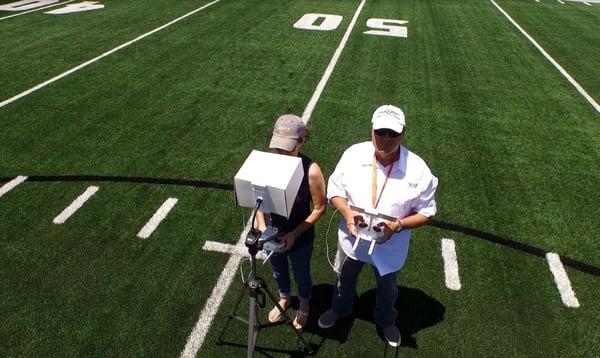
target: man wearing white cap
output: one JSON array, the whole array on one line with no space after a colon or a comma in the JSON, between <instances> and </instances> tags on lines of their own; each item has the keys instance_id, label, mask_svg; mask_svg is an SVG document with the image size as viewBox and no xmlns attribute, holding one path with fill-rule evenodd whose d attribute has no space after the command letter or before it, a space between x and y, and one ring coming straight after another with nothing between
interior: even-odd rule
<instances>
[{"instance_id":1,"label":"man wearing white cap","mask_svg":"<svg viewBox=\"0 0 600 358\"><path fill-rule=\"evenodd\" d=\"M391 346L397 347L402 339L396 325L397 312L395 307L398 291L396 280L397 273L404 264L408 251L411 229L424 225L436 212L435 193L438 181L422 159L402 145L406 130L405 116L400 108L390 105L382 105L373 112L371 140L351 146L343 154L328 182L327 196L330 202L342 215L338 230L338 253L336 270L338 274L331 308L320 317L318 323L320 327L325 329L333 326L338 319L351 313L358 275L366 262L372 266L377 282L374 320ZM369 241L361 240L355 245L358 236L357 225L364 223L366 218L351 209L350 205L365 209L374 209L381 213L397 219L393 221L382 221L378 225L383 232L383 239L378 242L373 251L369 254Z\"/></svg>"}]
</instances>

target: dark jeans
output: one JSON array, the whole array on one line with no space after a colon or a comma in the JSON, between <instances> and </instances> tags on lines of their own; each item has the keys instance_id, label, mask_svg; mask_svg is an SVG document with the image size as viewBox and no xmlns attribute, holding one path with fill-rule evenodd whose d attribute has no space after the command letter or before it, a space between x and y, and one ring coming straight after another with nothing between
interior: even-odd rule
<instances>
[{"instance_id":1,"label":"dark jeans","mask_svg":"<svg viewBox=\"0 0 600 358\"><path fill-rule=\"evenodd\" d=\"M289 298L291 290L290 285L290 280L288 258L291 264L295 281L297 285L298 295L301 302L308 302L311 296L312 282L310 271L310 264L313 248L311 244L303 247L293 248L289 251L280 253L275 253L269 258L273 271L273 275L279 291L280 297L284 297Z\"/></svg>"},{"instance_id":2,"label":"dark jeans","mask_svg":"<svg viewBox=\"0 0 600 358\"><path fill-rule=\"evenodd\" d=\"M334 292L332 309L341 316L349 315L352 311L353 304L358 276L362 269L365 263L346 256L341 249L338 249L342 266L338 275ZM376 268L371 265L377 281L376 296L376 304L374 314L374 320L377 325L382 328L386 328L396 324L397 313L395 304L398 294L398 289L396 280L397 271L383 276L380 276Z\"/></svg>"}]
</instances>

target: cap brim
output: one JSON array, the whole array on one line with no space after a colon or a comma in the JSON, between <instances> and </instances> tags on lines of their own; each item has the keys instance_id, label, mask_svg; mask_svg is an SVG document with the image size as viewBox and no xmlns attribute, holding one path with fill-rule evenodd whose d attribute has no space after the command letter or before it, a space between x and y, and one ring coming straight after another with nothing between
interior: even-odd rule
<instances>
[{"instance_id":1,"label":"cap brim","mask_svg":"<svg viewBox=\"0 0 600 358\"><path fill-rule=\"evenodd\" d=\"M387 121L375 121L372 126L373 131L374 130L383 129L389 129L394 131L398 133L402 133L404 126L398 123L393 123L391 124Z\"/></svg>"},{"instance_id":2,"label":"cap brim","mask_svg":"<svg viewBox=\"0 0 600 358\"><path fill-rule=\"evenodd\" d=\"M269 147L269 148L274 149L279 149L284 150L290 152L294 150L297 144L298 140L293 138L288 138L280 137L273 135L270 142Z\"/></svg>"}]
</instances>

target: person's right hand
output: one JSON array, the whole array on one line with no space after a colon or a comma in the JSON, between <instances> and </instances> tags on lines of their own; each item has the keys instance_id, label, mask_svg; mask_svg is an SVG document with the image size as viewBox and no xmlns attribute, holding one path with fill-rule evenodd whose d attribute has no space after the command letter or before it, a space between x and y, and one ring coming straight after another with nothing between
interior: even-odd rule
<instances>
[{"instance_id":1,"label":"person's right hand","mask_svg":"<svg viewBox=\"0 0 600 358\"><path fill-rule=\"evenodd\" d=\"M348 232L353 236L357 238L358 234L357 228L359 224L364 223L364 219L363 216L357 213L353 212L353 217L349 218L346 218L347 228Z\"/></svg>"}]
</instances>

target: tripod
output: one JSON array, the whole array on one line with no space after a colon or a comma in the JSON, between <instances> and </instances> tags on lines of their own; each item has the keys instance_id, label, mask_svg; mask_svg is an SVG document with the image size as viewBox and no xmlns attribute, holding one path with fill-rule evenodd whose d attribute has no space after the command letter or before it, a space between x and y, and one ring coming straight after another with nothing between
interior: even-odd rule
<instances>
[{"instance_id":1,"label":"tripod","mask_svg":"<svg viewBox=\"0 0 600 358\"><path fill-rule=\"evenodd\" d=\"M249 279L245 283L240 292L233 310L223 328L216 341L217 344L223 344L223 336L228 326L232 319L238 320L248 325L247 349L247 358L252 358L254 352L259 331L264 328L282 324L282 322L278 322L266 324L261 324L258 320L258 307L265 307L265 291L271 301L286 319L283 323L288 324L291 320L276 298L267 288L265 281L261 278L256 276L256 254L262 247L262 242L258 241L261 234L259 230L251 229L246 239L246 245L248 248L251 259L251 270ZM246 292L249 297L249 315L247 320L236 313ZM301 332L291 325L289 325L298 338L302 343L304 351L311 356L313 352L309 345L302 336Z\"/></svg>"}]
</instances>

